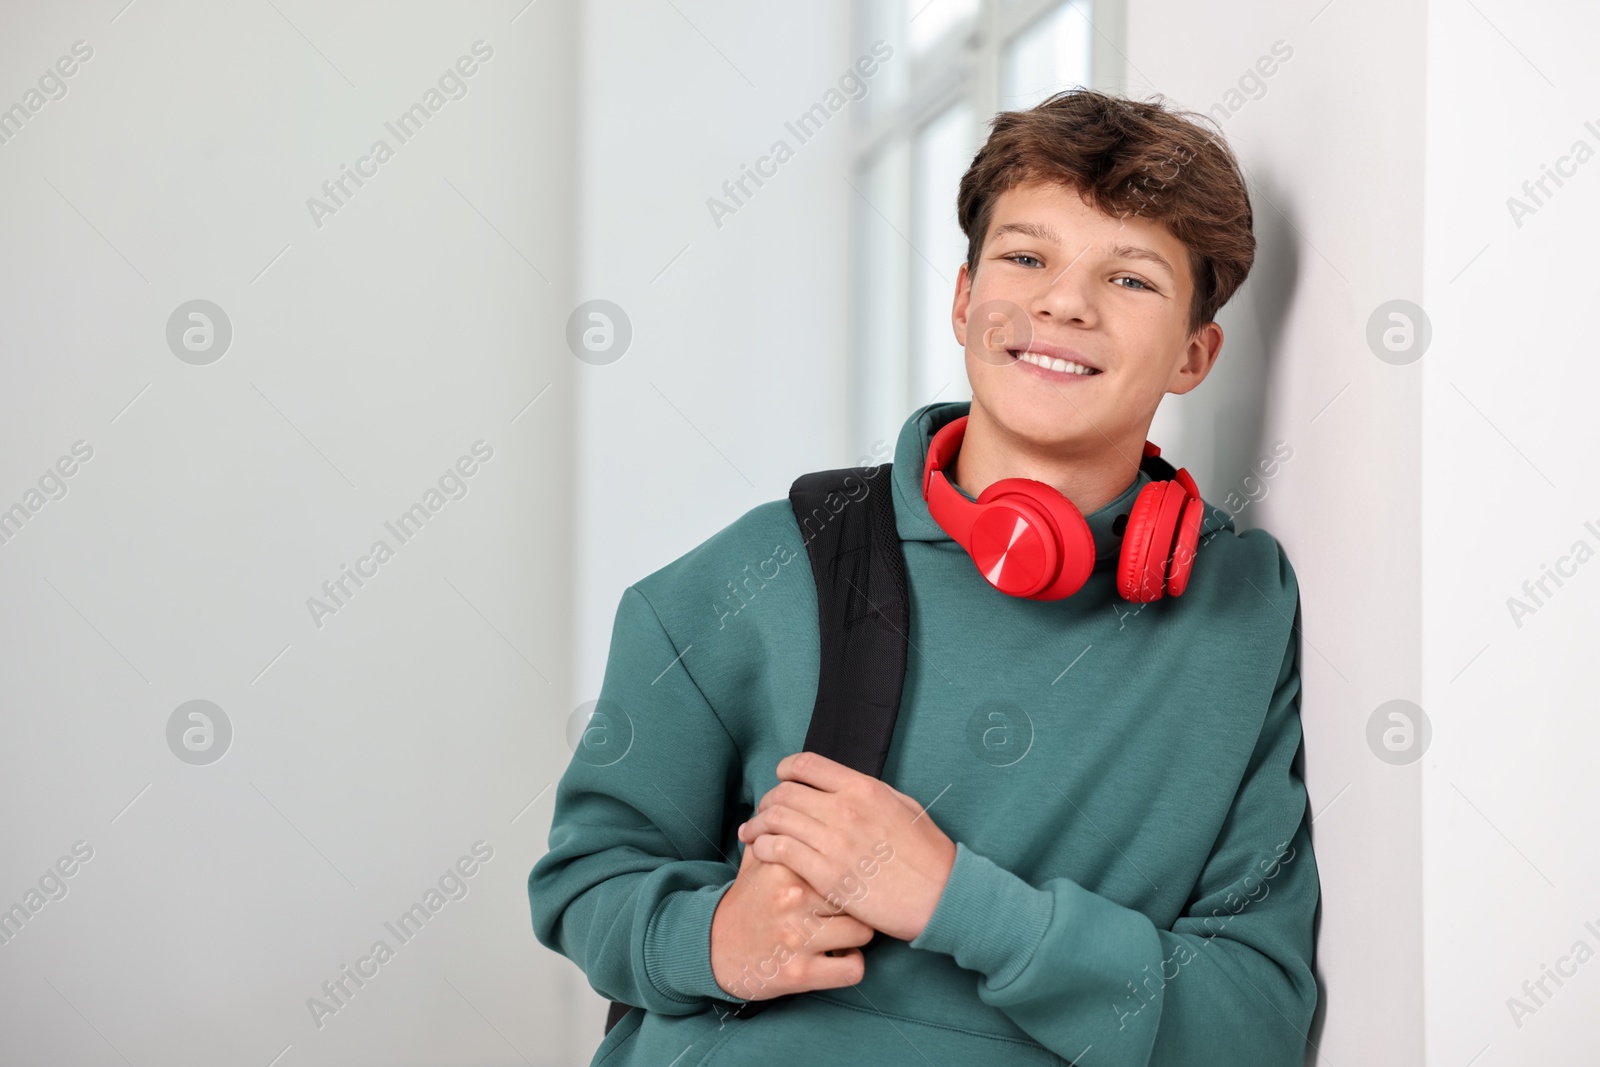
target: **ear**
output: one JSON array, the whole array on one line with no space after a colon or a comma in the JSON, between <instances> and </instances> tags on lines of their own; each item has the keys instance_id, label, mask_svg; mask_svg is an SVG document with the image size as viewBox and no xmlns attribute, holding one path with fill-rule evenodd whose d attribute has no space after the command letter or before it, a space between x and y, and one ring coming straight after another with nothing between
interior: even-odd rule
<instances>
[{"instance_id":1,"label":"ear","mask_svg":"<svg viewBox=\"0 0 1600 1067\"><path fill-rule=\"evenodd\" d=\"M971 282L966 261L962 259L956 280L952 311L952 323L956 340L964 349L966 345L967 326L971 292Z\"/></svg>"},{"instance_id":2,"label":"ear","mask_svg":"<svg viewBox=\"0 0 1600 1067\"><path fill-rule=\"evenodd\" d=\"M1200 384L1209 373L1219 355L1223 340L1223 330L1213 321L1199 327L1187 343L1183 353L1183 357L1170 378L1166 391L1180 395L1188 392Z\"/></svg>"}]
</instances>

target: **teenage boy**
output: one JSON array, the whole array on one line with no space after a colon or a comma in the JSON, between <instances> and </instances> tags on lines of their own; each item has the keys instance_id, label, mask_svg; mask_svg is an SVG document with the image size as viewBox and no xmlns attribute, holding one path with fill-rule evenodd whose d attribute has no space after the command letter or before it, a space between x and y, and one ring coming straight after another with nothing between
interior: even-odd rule
<instances>
[{"instance_id":1,"label":"teenage boy","mask_svg":"<svg viewBox=\"0 0 1600 1067\"><path fill-rule=\"evenodd\" d=\"M595 1064L1031 1064L1300 1066L1318 994L1311 963L1318 887L1300 765L1298 585L1281 545L1262 529L1238 531L1226 511L1199 503L1189 551L1129 576L1124 544L1152 528L1138 500L1152 476L1140 460L1161 397L1194 389L1214 366L1223 338L1214 315L1245 279L1255 255L1249 199L1232 153L1216 134L1165 106L1079 90L1000 116L959 186L958 217L970 244L958 276L951 321L964 350L972 401L923 405L902 426L889 473L868 491L890 493L911 594L909 657L893 740L881 780L802 749L818 683L819 615L802 533L787 499L762 504L677 560L626 588L616 613L592 746L581 747L559 782L549 846L528 879L536 938L574 961L601 995L634 1006L601 1042ZM1084 515L1094 563L1075 592L1044 598L1004 588L1022 563L991 545L980 553L961 524L987 488L1020 477L1050 487ZM929 451L963 499L936 520L924 490ZM1035 542L1050 531L1018 517L1016 538ZM766 1001L765 1011L732 1014L747 1001Z\"/></svg>"}]
</instances>

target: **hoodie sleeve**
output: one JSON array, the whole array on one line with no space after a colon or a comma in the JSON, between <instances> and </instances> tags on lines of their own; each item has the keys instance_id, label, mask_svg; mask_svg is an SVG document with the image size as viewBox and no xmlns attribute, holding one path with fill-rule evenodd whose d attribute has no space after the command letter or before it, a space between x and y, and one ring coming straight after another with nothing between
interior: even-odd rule
<instances>
[{"instance_id":1,"label":"hoodie sleeve","mask_svg":"<svg viewBox=\"0 0 1600 1067\"><path fill-rule=\"evenodd\" d=\"M954 868L930 921L910 947L949 953L962 967L979 972L978 994L1057 1055L1103 1067L1162 1067L1252 1064L1261 1067L1302 1067L1318 993L1312 970L1314 914L1320 890L1306 819L1307 794L1295 760L1300 743L1298 605L1289 641L1260 734L1221 832L1184 912L1169 929L1160 929L1147 917L1061 876L1036 887L959 842Z\"/></svg>"},{"instance_id":2,"label":"hoodie sleeve","mask_svg":"<svg viewBox=\"0 0 1600 1067\"><path fill-rule=\"evenodd\" d=\"M716 984L710 964L710 923L719 900L736 875L736 868L718 849L729 788L740 780L734 742L690 675L685 662L644 594L632 585L625 590L616 613L603 683L595 715L557 786L548 850L531 869L528 888L535 938L577 964L600 995L661 1014L680 1015L701 1011L712 1001L743 1003Z\"/></svg>"}]
</instances>

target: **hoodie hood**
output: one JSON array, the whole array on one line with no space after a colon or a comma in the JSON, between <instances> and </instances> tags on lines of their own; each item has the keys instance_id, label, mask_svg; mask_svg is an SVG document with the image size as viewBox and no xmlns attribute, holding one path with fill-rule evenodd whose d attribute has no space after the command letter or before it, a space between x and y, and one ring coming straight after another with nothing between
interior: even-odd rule
<instances>
[{"instance_id":1,"label":"hoodie hood","mask_svg":"<svg viewBox=\"0 0 1600 1067\"><path fill-rule=\"evenodd\" d=\"M892 466L893 497L897 531L902 541L955 542L932 517L922 493L922 475L933 436L948 423L970 413L971 401L947 401L928 404L916 409L904 423L897 439ZM1129 514L1140 490L1153 479L1141 468L1126 490L1099 509L1084 516L1094 538L1097 571L1114 565L1121 550L1122 536L1114 530L1118 518ZM1205 540L1223 528L1232 528L1232 519L1223 511L1204 503L1200 536ZM958 486L959 491L971 501L976 497Z\"/></svg>"}]
</instances>

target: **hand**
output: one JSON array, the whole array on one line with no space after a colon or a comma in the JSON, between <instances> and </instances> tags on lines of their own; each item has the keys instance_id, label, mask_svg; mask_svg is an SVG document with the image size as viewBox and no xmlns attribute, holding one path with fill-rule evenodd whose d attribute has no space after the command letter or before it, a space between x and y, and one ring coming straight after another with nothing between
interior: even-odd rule
<instances>
[{"instance_id":1,"label":"hand","mask_svg":"<svg viewBox=\"0 0 1600 1067\"><path fill-rule=\"evenodd\" d=\"M783 864L762 861L751 847L745 846L737 878L718 901L711 927L711 964L717 984L731 996L753 1001L804 991L854 985L863 979L865 963L861 949L875 933L871 927L844 913Z\"/></svg>"},{"instance_id":2,"label":"hand","mask_svg":"<svg viewBox=\"0 0 1600 1067\"><path fill-rule=\"evenodd\" d=\"M785 757L776 767L780 783L762 796L751 819L739 827L738 836L760 859L790 868L820 894L844 898L845 911L869 926L904 941L914 940L927 924L946 885L956 857L956 846L915 800L883 782L814 752L800 752Z\"/></svg>"}]
</instances>

